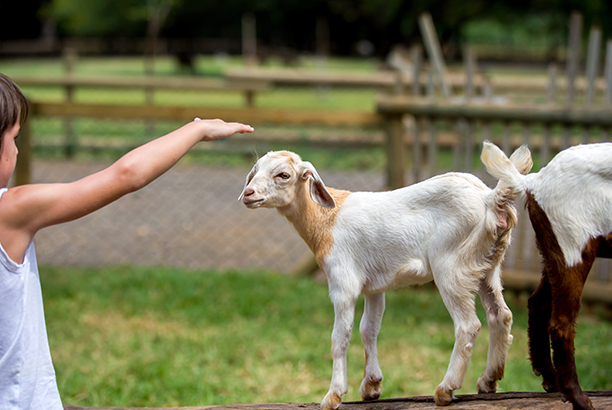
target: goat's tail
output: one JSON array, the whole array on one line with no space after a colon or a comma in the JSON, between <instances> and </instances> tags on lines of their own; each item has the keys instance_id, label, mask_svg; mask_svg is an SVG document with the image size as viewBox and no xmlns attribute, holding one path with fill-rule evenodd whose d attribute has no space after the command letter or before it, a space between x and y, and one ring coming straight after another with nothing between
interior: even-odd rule
<instances>
[{"instance_id":1,"label":"goat's tail","mask_svg":"<svg viewBox=\"0 0 612 410\"><path fill-rule=\"evenodd\" d=\"M481 156L481 160L485 166L488 173L499 180L498 184L493 191L493 199L498 216L498 228L512 227L516 225L516 212L514 208L513 202L519 194L523 193L525 189L524 184L525 175L530 171L533 165L531 154L526 145L520 147L508 158L500 148L490 142L484 141Z\"/></svg>"},{"instance_id":2,"label":"goat's tail","mask_svg":"<svg viewBox=\"0 0 612 410\"><path fill-rule=\"evenodd\" d=\"M509 194L515 196L524 191L523 183L524 177L531 169L533 165L530 151L525 144L520 147L508 158L500 148L488 141L483 142L483 149L481 155L481 160L485 166L489 174L499 180L498 184L495 190L506 189L510 190Z\"/></svg>"}]
</instances>

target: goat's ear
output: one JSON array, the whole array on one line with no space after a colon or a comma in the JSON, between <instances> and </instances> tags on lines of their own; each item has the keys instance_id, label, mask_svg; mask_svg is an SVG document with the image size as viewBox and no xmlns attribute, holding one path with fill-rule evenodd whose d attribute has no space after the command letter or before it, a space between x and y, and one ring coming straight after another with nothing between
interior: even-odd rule
<instances>
[{"instance_id":1,"label":"goat's ear","mask_svg":"<svg viewBox=\"0 0 612 410\"><path fill-rule=\"evenodd\" d=\"M335 207L335 202L313 165L307 161L302 163L303 168L302 175L302 179L310 179L310 195L314 202L323 207L330 209Z\"/></svg>"},{"instance_id":2,"label":"goat's ear","mask_svg":"<svg viewBox=\"0 0 612 410\"><path fill-rule=\"evenodd\" d=\"M245 184L241 193L238 199L238 201L242 200L246 188L253 178L257 170L256 167L256 165L254 165L250 172L248 174L246 178Z\"/></svg>"}]
</instances>

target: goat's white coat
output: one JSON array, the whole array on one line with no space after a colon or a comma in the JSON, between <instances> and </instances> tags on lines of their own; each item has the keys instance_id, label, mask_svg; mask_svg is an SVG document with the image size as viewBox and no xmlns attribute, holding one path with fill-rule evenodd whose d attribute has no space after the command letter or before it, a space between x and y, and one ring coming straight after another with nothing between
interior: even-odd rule
<instances>
[{"instance_id":1,"label":"goat's white coat","mask_svg":"<svg viewBox=\"0 0 612 410\"><path fill-rule=\"evenodd\" d=\"M601 236L606 237L612 230L612 165L612 143L601 143L578 145L562 151L537 173L522 175L504 159L505 155L493 144L485 143L482 158L490 173L497 178L510 181L523 192L530 191L547 216L563 253L567 266L571 267L582 261L582 251L590 239Z\"/></svg>"},{"instance_id":2,"label":"goat's white coat","mask_svg":"<svg viewBox=\"0 0 612 410\"><path fill-rule=\"evenodd\" d=\"M342 395L347 392L346 353L353 325L355 303L360 294L365 294L365 311L359 327L367 356L365 375L360 391L362 398L378 398L382 376L377 357L376 340L384 310L384 291L413 284L425 283L433 279L454 322L456 341L445 378L436 391L436 401L440 404L449 404L453 391L462 386L475 339L481 327L475 311L473 292L478 291L486 311L490 329L489 355L485 371L477 383L480 392L496 391L496 380L501 379L507 351L512 339L510 331L513 316L503 300L500 265L510 240L510 232L516 221L515 209L512 203L515 193L501 184L493 191L472 174L449 173L395 191L349 193L338 207L325 212L336 212L333 226L323 226L316 213L307 211L311 201L305 188L306 174L310 178L311 190L317 183L325 187L311 164L304 162L295 154L287 152L275 152L260 158L249 174L241 197L248 207L275 207L292 222L307 243L309 236L302 231L331 229L332 245L327 253L316 244L309 243L328 279L330 295L336 313L332 337L333 374L329 392L320 405L324 408L337 408Z\"/></svg>"}]
</instances>

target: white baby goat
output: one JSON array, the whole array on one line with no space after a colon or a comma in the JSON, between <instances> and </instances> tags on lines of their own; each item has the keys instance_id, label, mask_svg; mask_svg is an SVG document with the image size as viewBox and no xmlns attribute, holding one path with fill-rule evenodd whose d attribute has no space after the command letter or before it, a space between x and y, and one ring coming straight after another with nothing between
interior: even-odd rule
<instances>
[{"instance_id":1,"label":"white baby goat","mask_svg":"<svg viewBox=\"0 0 612 410\"><path fill-rule=\"evenodd\" d=\"M490 342L487 365L477 384L479 392L494 392L503 376L506 356L512 337L510 333L513 315L503 300L500 265L511 238L511 229L516 225L515 191L500 183L493 191L474 175L462 173L449 173L397 190L385 192L351 192L327 188L313 166L291 151L269 152L258 160L248 175L241 197L247 208L275 208L291 222L313 252L320 267L326 274L335 315L332 337L333 374L329 391L321 403L321 409L337 409L348 389L346 355L353 326L355 305L359 295L364 293L365 309L360 325L360 331L366 354L365 376L360 388L360 395L365 400L377 399L381 395L383 377L378 361L376 342L385 306L384 292L409 285L434 281L454 322L456 339L447 373L435 392L435 400L438 405L447 405L453 400L453 391L462 387L475 339L481 327L475 311L474 292L478 292L485 308L490 329ZM518 169L525 173L531 169L531 157L519 150L510 158Z\"/></svg>"}]
</instances>

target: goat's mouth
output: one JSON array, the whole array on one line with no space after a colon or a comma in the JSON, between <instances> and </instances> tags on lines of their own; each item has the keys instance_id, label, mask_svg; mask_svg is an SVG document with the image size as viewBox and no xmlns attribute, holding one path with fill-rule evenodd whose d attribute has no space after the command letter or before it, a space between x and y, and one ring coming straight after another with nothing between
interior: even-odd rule
<instances>
[{"instance_id":1,"label":"goat's mouth","mask_svg":"<svg viewBox=\"0 0 612 410\"><path fill-rule=\"evenodd\" d=\"M243 198L243 204L248 208L255 208L260 207L263 203L264 199L263 198L259 199L251 199Z\"/></svg>"}]
</instances>

